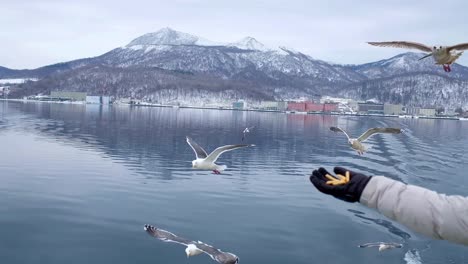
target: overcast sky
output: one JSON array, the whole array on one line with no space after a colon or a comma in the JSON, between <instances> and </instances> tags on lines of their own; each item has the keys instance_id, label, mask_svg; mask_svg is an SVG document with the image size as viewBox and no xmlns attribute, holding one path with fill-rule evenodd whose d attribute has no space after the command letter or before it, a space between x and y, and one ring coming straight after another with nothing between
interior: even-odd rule
<instances>
[{"instance_id":1,"label":"overcast sky","mask_svg":"<svg viewBox=\"0 0 468 264\"><path fill-rule=\"evenodd\" d=\"M200 36L213 41L232 42L249 35L270 47L284 46L294 48L315 58L337 63L356 64L383 59L407 51L402 49L374 47L364 43L370 41L407 40L420 42L430 45L451 45L468 41L468 1L464 0L455 1L369 0L280 1L268 0L263 1L245 0L229 1L215 0L211 1L179 0L168 1L142 0L123 1L119 0L78 0L74 1L50 0L32 1L2 0L0 12L0 66L12 68L34 68L59 62L100 55L114 48L125 45L133 39L145 33L157 31L164 27L170 27L176 30ZM468 53L457 62L468 66Z\"/></svg>"}]
</instances>

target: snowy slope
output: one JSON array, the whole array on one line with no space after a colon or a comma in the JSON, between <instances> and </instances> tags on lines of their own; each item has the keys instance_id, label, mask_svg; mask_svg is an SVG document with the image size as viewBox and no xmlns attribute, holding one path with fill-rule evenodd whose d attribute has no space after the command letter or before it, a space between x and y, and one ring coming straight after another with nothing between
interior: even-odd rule
<instances>
[{"instance_id":1,"label":"snowy slope","mask_svg":"<svg viewBox=\"0 0 468 264\"><path fill-rule=\"evenodd\" d=\"M265 51L269 51L273 49L268 48L263 44L257 41L255 38L251 37L246 37L236 42L231 43L226 46L232 47L236 47L240 49L248 50Z\"/></svg>"},{"instance_id":2,"label":"snowy slope","mask_svg":"<svg viewBox=\"0 0 468 264\"><path fill-rule=\"evenodd\" d=\"M445 75L445 76L466 79L468 80L468 68L457 64L452 65L452 72L448 73L445 73L440 65L436 65L431 57L420 61L419 59L425 55L422 53L414 53L410 52L406 53L400 54L391 58L382 60L375 62L354 66L349 66L354 70L365 75L369 78L378 78L387 77L400 74L415 73L427 72Z\"/></svg>"},{"instance_id":3,"label":"snowy slope","mask_svg":"<svg viewBox=\"0 0 468 264\"><path fill-rule=\"evenodd\" d=\"M223 44L210 41L197 36L182 32L178 31L172 29L167 27L153 33L148 33L137 38L130 42L127 47L142 45L193 45L205 46L214 46L223 45Z\"/></svg>"},{"instance_id":4,"label":"snowy slope","mask_svg":"<svg viewBox=\"0 0 468 264\"><path fill-rule=\"evenodd\" d=\"M28 81L37 81L37 79L35 78L18 78L16 79L0 79L0 84L17 84L24 83Z\"/></svg>"},{"instance_id":5,"label":"snowy slope","mask_svg":"<svg viewBox=\"0 0 468 264\"><path fill-rule=\"evenodd\" d=\"M440 75L427 73L420 73L418 74L407 74L378 79L369 80L351 84L342 89L340 93L343 96L364 100L368 99L375 98L382 102L428 107L442 106L455 107L463 106L468 108L468 81L461 80Z\"/></svg>"},{"instance_id":6,"label":"snowy slope","mask_svg":"<svg viewBox=\"0 0 468 264\"><path fill-rule=\"evenodd\" d=\"M20 97L38 93L49 94L52 90L81 91L96 95L101 94L111 94L119 98L133 98L162 103L171 103L183 101L190 102L194 105L200 105L217 102L231 102L238 99L247 98L262 100L270 100L275 99L271 96L273 92L267 87L255 85L244 81L228 81L209 76L197 75L151 68L143 68L137 67L127 68L113 67L101 65L97 66L88 66L50 76L36 82L31 82L19 89L13 89L12 96Z\"/></svg>"}]
</instances>

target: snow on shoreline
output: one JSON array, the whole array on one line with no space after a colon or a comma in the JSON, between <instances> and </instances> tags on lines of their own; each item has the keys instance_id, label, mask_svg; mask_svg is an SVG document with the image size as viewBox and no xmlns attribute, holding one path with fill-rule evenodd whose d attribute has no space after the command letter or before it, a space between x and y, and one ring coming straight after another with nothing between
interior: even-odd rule
<instances>
[{"instance_id":1,"label":"snow on shoreline","mask_svg":"<svg viewBox=\"0 0 468 264\"><path fill-rule=\"evenodd\" d=\"M19 84L23 83L27 81L36 81L39 79L35 78L16 78L14 79L0 79L0 84Z\"/></svg>"}]
</instances>

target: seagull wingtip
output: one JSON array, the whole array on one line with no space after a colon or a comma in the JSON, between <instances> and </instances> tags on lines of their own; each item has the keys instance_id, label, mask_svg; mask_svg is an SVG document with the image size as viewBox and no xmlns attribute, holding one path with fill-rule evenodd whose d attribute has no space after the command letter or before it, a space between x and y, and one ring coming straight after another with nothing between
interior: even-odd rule
<instances>
[{"instance_id":1,"label":"seagull wingtip","mask_svg":"<svg viewBox=\"0 0 468 264\"><path fill-rule=\"evenodd\" d=\"M367 44L375 46L379 46L383 44L382 43L376 42L367 42Z\"/></svg>"}]
</instances>

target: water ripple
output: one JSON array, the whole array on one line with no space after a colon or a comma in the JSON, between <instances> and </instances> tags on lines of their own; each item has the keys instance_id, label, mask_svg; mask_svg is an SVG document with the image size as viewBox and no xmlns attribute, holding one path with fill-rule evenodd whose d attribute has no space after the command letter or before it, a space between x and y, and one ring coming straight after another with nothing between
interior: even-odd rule
<instances>
[{"instance_id":1,"label":"water ripple","mask_svg":"<svg viewBox=\"0 0 468 264\"><path fill-rule=\"evenodd\" d=\"M417 261L419 251L426 262L445 260L463 264L467 255L459 247L445 243L438 244L429 251L422 251L429 242L401 226L358 204L348 204L319 193L308 180L312 170L322 166L330 170L337 165L371 175L383 175L410 184L415 184L449 194L467 195L464 168L468 161L465 149L468 144L467 123L441 120L411 120L392 118L323 116L319 115L292 115L268 113L133 107L108 107L0 102L0 144L4 150L0 155L0 200L0 220L3 242L0 253L6 263L36 263L38 259L48 263L74 262L78 263L182 262L187 260L180 247L155 242L142 231L143 224L149 223L187 237L208 242L239 255L245 263L310 263L311 257L326 254L332 263L399 263ZM224 144L241 143L242 129L253 125L257 126L246 139L257 146L223 154L218 161L230 168L221 175L190 169L194 154L184 139L188 134L208 151ZM373 148L361 157L348 146L344 136L330 131L328 127L337 125L344 128L354 135L359 135L369 127L382 126L397 126L405 130L401 135L376 135L367 142ZM417 251L395 251L384 258L368 251L356 250L357 243L395 239L404 241ZM201 257L189 261L203 264L210 259ZM339 247L344 253L334 254Z\"/></svg>"}]
</instances>

